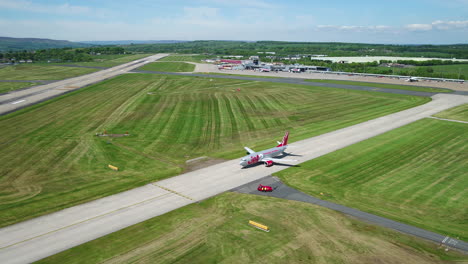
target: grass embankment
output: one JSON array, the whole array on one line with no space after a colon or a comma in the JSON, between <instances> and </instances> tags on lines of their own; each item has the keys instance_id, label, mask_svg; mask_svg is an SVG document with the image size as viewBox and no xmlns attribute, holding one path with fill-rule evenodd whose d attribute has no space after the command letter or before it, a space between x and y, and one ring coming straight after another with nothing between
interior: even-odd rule
<instances>
[{"instance_id":1,"label":"grass embankment","mask_svg":"<svg viewBox=\"0 0 468 264\"><path fill-rule=\"evenodd\" d=\"M160 59L159 61L173 61L184 62L188 62L205 63L201 60L207 59L214 58L217 56L198 55L170 55Z\"/></svg>"},{"instance_id":2,"label":"grass embankment","mask_svg":"<svg viewBox=\"0 0 468 264\"><path fill-rule=\"evenodd\" d=\"M430 68L432 69L434 73L451 74L452 74L453 78L459 79L463 79L463 76L466 80L468 77L468 64L453 64L451 65L445 65L423 66L417 66L416 68L421 68L425 69ZM394 74L404 74L409 75L409 72L415 69L415 68L393 68L394 72Z\"/></svg>"},{"instance_id":3,"label":"grass embankment","mask_svg":"<svg viewBox=\"0 0 468 264\"><path fill-rule=\"evenodd\" d=\"M47 65L41 64L36 65L32 64L25 64L23 65L9 66L0 69L0 80L59 80L73 77L90 73L97 71L97 69L81 68L77 68L60 66Z\"/></svg>"},{"instance_id":4,"label":"grass embankment","mask_svg":"<svg viewBox=\"0 0 468 264\"><path fill-rule=\"evenodd\" d=\"M433 115L433 116L441 118L450 119L468 122L468 104L465 104L458 106Z\"/></svg>"},{"instance_id":5,"label":"grass embankment","mask_svg":"<svg viewBox=\"0 0 468 264\"><path fill-rule=\"evenodd\" d=\"M428 102L430 98L344 90L286 84L235 80L147 74L126 74L19 111L0 117L0 154L2 158L0 169L0 227L125 190L181 173L185 168L185 160L206 156L228 159L237 158L244 154L243 146L261 149L269 147L289 129L294 141L331 131ZM131 136L118 138L96 137L94 133L106 131L112 134L129 132ZM111 171L107 167L108 163L120 167L120 172Z\"/></svg>"},{"instance_id":6,"label":"grass embankment","mask_svg":"<svg viewBox=\"0 0 468 264\"><path fill-rule=\"evenodd\" d=\"M467 192L468 180L466 176L468 169L468 154L465 149L468 144L467 124L428 119L424 119L381 135L302 164L300 167L288 169L276 174L289 185L315 196L416 226L442 234L460 238L468 242L468 227L466 222L468 197Z\"/></svg>"},{"instance_id":7,"label":"grass embankment","mask_svg":"<svg viewBox=\"0 0 468 264\"><path fill-rule=\"evenodd\" d=\"M99 55L93 56L94 60L95 61L89 62L76 62L64 63L62 64L67 64L83 66L88 66L109 67L113 67L122 64L126 63L143 58L153 55L154 54L135 54L131 55L125 54L120 54L116 55Z\"/></svg>"},{"instance_id":8,"label":"grass embankment","mask_svg":"<svg viewBox=\"0 0 468 264\"><path fill-rule=\"evenodd\" d=\"M38 83L28 82L0 82L0 94L28 87L35 85L39 84Z\"/></svg>"},{"instance_id":9,"label":"grass embankment","mask_svg":"<svg viewBox=\"0 0 468 264\"><path fill-rule=\"evenodd\" d=\"M363 86L380 88L395 89L403 90L418 91L426 92L443 93L448 93L453 92L452 90L440 88L423 87L407 85L400 85L380 83L358 82L354 81L338 80L329 80L309 79L305 80L308 81L313 82L328 83L339 84L350 85Z\"/></svg>"},{"instance_id":10,"label":"grass embankment","mask_svg":"<svg viewBox=\"0 0 468 264\"><path fill-rule=\"evenodd\" d=\"M203 201L199 204L193 204L100 238L44 259L37 263L198 263L357 263L440 263L442 259L447 262L463 260L464 256L451 251L446 253L431 243L390 230L365 223L321 207L304 203L251 195L231 193L225 193L216 197ZM272 229L269 233L258 230L248 225L248 220L254 220L267 225Z\"/></svg>"},{"instance_id":11,"label":"grass embankment","mask_svg":"<svg viewBox=\"0 0 468 264\"><path fill-rule=\"evenodd\" d=\"M169 72L191 72L195 69L195 65L193 64L181 62L155 62L144 65L138 69L140 70L154 71Z\"/></svg>"},{"instance_id":12,"label":"grass embankment","mask_svg":"<svg viewBox=\"0 0 468 264\"><path fill-rule=\"evenodd\" d=\"M443 65L429 66L434 69L434 72L443 73L461 74L459 75L461 76L465 76L465 78L468 78L468 64L457 64L453 65Z\"/></svg>"}]
</instances>

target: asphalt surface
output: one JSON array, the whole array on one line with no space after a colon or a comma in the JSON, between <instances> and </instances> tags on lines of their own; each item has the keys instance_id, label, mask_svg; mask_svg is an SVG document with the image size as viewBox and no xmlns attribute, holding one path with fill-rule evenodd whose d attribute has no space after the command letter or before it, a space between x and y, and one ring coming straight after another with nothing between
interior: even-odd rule
<instances>
[{"instance_id":1,"label":"asphalt surface","mask_svg":"<svg viewBox=\"0 0 468 264\"><path fill-rule=\"evenodd\" d=\"M363 220L368 222L404 233L431 241L464 251L465 253L468 252L468 243L457 239L446 236L392 220L338 204L323 200L317 198L299 191L284 184L276 177L268 176L230 190L236 192L273 197L309 203L314 204L334 210ZM259 184L265 185L273 187L273 192L263 192L256 190Z\"/></svg>"},{"instance_id":2,"label":"asphalt surface","mask_svg":"<svg viewBox=\"0 0 468 264\"><path fill-rule=\"evenodd\" d=\"M29 263L97 238L197 201L203 200L245 184L257 180L288 167L277 165L270 167L265 167L261 165L243 169L238 165L240 160L236 159L187 173L124 192L13 225L0 229L0 263ZM434 96L431 102L409 109L301 141L294 142L294 134L290 135L291 145L291 150L300 155L297 162L290 164L295 165L321 156L361 141L370 138L461 104L468 103L468 97L464 96L439 94ZM279 140L283 135L278 135Z\"/></svg>"},{"instance_id":3,"label":"asphalt surface","mask_svg":"<svg viewBox=\"0 0 468 264\"><path fill-rule=\"evenodd\" d=\"M166 54L158 54L110 68L96 72L67 79L53 82L48 84L30 87L26 89L17 90L8 93L0 94L0 115L4 115L16 111L25 107L39 103L64 94L119 75L125 73L142 66L147 63L152 62L168 55Z\"/></svg>"}]
</instances>

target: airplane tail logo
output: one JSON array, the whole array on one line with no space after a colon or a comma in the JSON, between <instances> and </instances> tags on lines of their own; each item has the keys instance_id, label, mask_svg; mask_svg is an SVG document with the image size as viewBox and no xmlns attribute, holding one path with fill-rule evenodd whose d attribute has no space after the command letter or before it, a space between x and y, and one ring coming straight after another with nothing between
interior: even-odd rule
<instances>
[{"instance_id":1,"label":"airplane tail logo","mask_svg":"<svg viewBox=\"0 0 468 264\"><path fill-rule=\"evenodd\" d=\"M289 132L290 131L287 131L284 136L282 142L276 147L279 147L286 146L288 142Z\"/></svg>"}]
</instances>

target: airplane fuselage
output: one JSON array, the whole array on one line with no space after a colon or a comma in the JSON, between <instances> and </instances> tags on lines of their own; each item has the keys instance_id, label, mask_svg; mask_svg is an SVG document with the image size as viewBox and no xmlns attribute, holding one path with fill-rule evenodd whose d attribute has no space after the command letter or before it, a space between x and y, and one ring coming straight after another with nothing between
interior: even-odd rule
<instances>
[{"instance_id":1,"label":"airplane fuselage","mask_svg":"<svg viewBox=\"0 0 468 264\"><path fill-rule=\"evenodd\" d=\"M246 166L254 164L259 162L263 162L262 159L268 158L272 158L281 155L286 150L287 146L283 146L279 147L276 147L261 151L253 153L243 157L241 160L240 165L242 166Z\"/></svg>"}]
</instances>

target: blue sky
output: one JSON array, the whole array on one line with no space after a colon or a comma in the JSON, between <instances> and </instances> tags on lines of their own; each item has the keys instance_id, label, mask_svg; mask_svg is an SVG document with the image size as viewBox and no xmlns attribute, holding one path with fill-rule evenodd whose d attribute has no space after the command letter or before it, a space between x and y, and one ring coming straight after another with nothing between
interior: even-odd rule
<instances>
[{"instance_id":1,"label":"blue sky","mask_svg":"<svg viewBox=\"0 0 468 264\"><path fill-rule=\"evenodd\" d=\"M136 0L132 1L112 0L72 0L68 1L48 0L0 0L0 36L63 39L74 41L107 40L204 40L208 39L227 40L261 40L359 42L368 43L431 44L468 43L468 0L367 0L355 1L333 0L299 0L295 1L257 0L194 0L190 1Z\"/></svg>"}]
</instances>

